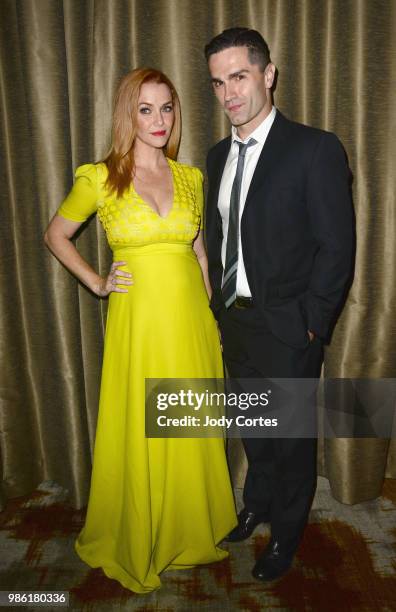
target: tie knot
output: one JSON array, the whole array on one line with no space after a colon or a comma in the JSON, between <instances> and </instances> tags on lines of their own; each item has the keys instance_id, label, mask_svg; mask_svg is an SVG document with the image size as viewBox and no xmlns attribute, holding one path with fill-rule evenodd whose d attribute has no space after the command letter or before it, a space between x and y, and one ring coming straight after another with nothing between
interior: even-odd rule
<instances>
[{"instance_id":1,"label":"tie knot","mask_svg":"<svg viewBox=\"0 0 396 612\"><path fill-rule=\"evenodd\" d=\"M246 143L241 143L243 142L236 141L239 147L239 156L242 157L240 156L244 157L246 153L248 147L249 147L253 145L258 143L257 142L254 138L250 138L248 142Z\"/></svg>"}]
</instances>

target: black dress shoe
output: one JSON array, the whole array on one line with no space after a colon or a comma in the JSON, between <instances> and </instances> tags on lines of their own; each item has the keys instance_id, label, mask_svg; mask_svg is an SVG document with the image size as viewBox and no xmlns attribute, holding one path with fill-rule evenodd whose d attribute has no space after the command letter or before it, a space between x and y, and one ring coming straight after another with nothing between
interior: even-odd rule
<instances>
[{"instance_id":1,"label":"black dress shoe","mask_svg":"<svg viewBox=\"0 0 396 612\"><path fill-rule=\"evenodd\" d=\"M225 541L231 542L235 542L242 541L250 537L254 530L260 523L264 523L269 521L269 517L261 513L257 514L244 509L238 514L238 525L226 536Z\"/></svg>"},{"instance_id":2,"label":"black dress shoe","mask_svg":"<svg viewBox=\"0 0 396 612\"><path fill-rule=\"evenodd\" d=\"M267 547L257 561L252 571L253 578L264 582L274 580L284 575L291 567L293 560L294 553L287 552L283 550L278 541L271 540Z\"/></svg>"}]
</instances>

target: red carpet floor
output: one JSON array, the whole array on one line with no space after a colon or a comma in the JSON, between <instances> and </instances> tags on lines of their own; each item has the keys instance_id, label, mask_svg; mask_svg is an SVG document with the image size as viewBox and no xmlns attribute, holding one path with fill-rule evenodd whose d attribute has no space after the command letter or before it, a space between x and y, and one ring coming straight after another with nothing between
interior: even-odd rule
<instances>
[{"instance_id":1,"label":"red carpet floor","mask_svg":"<svg viewBox=\"0 0 396 612\"><path fill-rule=\"evenodd\" d=\"M331 497L327 480L320 477L309 524L292 570L282 579L270 585L259 584L250 575L252 565L269 538L267 527L260 527L248 542L229 545L230 557L222 562L190 570L168 572L163 575L163 588L148 595L136 595L104 575L100 569L93 570L80 561L73 549L74 540L83 523L84 511L73 510L67 502L67 493L52 483L43 483L31 496L11 500L0 517L0 585L2 590L61 590L70 592L69 610L97 612L119 610L159 611L164 612L200 610L213 611L243 611L258 612L262 610L331 612L346 611L396 611L396 480L386 480L381 497L376 500L352 506L340 504ZM39 608L25 606L25 611Z\"/></svg>"}]
</instances>

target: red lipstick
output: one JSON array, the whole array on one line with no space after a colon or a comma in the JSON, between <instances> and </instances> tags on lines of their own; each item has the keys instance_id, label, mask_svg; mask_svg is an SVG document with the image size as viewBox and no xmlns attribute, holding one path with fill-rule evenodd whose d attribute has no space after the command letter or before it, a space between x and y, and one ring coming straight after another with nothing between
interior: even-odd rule
<instances>
[{"instance_id":1,"label":"red lipstick","mask_svg":"<svg viewBox=\"0 0 396 612\"><path fill-rule=\"evenodd\" d=\"M162 131L158 131L151 133L151 134L155 136L165 136L166 134L166 130L160 130Z\"/></svg>"}]
</instances>

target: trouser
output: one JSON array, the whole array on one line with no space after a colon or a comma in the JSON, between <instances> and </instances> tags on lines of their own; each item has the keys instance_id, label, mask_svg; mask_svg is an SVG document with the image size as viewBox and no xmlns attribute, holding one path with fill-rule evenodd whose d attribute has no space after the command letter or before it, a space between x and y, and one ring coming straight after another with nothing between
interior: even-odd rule
<instances>
[{"instance_id":1,"label":"trouser","mask_svg":"<svg viewBox=\"0 0 396 612\"><path fill-rule=\"evenodd\" d=\"M297 547L306 524L316 487L317 473L317 438L273 437L242 438L248 464L248 468L243 492L244 506L249 511L270 517L272 538L280 542L284 548L294 552ZM255 307L243 309L232 306L229 310L222 309L218 317L222 338L224 359L228 374L232 378L244 379L257 378L319 379L323 357L323 348L321 340L316 338L304 349L291 347L274 336L267 327L259 310ZM305 402L312 402L312 406L303 406L304 414L310 414L315 407L315 400L313 396Z\"/></svg>"}]
</instances>

